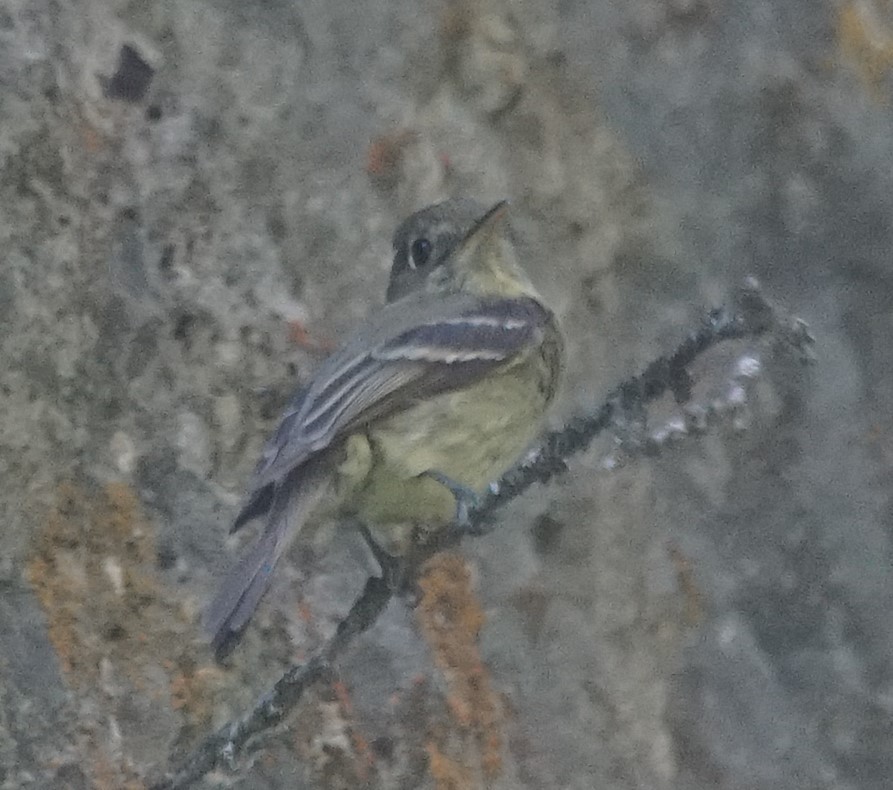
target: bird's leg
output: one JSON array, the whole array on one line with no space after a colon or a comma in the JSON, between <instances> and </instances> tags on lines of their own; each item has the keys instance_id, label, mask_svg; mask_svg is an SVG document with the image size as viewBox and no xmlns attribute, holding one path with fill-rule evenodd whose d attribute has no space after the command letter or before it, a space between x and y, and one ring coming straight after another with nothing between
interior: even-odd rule
<instances>
[{"instance_id":1,"label":"bird's leg","mask_svg":"<svg viewBox=\"0 0 893 790\"><path fill-rule=\"evenodd\" d=\"M381 570L382 577L393 592L399 593L405 584L406 576L406 563L403 558L390 554L382 548L380 544L376 541L368 527L364 523L359 523L359 530Z\"/></svg>"},{"instance_id":2,"label":"bird's leg","mask_svg":"<svg viewBox=\"0 0 893 790\"><path fill-rule=\"evenodd\" d=\"M480 497L474 490L442 473L435 470L428 470L419 475L432 478L450 491L454 496L456 507L454 520L457 531L471 533L475 531L470 519L470 511L480 503Z\"/></svg>"}]
</instances>

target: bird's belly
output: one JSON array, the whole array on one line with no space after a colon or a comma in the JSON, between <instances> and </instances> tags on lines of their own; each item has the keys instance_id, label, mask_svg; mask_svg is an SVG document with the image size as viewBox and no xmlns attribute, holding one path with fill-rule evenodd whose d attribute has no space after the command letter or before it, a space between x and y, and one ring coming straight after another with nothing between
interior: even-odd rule
<instances>
[{"instance_id":1,"label":"bird's belly","mask_svg":"<svg viewBox=\"0 0 893 790\"><path fill-rule=\"evenodd\" d=\"M427 399L370 427L365 434L370 453L367 474L352 499L353 509L387 548L404 541L407 525L424 526L431 529L451 521L455 512L455 497L445 486L422 473L432 470L476 491L480 491L513 463L536 435L551 394L542 384L543 367L528 360L527 364L517 365L464 389ZM396 545L388 548L398 554L404 551Z\"/></svg>"}]
</instances>

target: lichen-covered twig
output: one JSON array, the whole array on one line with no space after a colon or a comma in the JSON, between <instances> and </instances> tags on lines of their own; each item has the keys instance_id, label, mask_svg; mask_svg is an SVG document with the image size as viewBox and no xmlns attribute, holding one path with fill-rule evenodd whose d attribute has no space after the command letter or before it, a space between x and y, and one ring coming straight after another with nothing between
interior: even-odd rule
<instances>
[{"instance_id":1,"label":"lichen-covered twig","mask_svg":"<svg viewBox=\"0 0 893 790\"><path fill-rule=\"evenodd\" d=\"M244 751L253 737L268 730L282 722L296 705L308 688L331 675L331 664L353 639L371 626L377 619L392 597L394 588L384 579L372 576L367 581L363 591L322 650L304 664L292 666L247 715L224 726L208 738L197 748L174 776L153 785L153 790L173 790L187 787L215 768L222 766L232 767L240 753Z\"/></svg>"},{"instance_id":2,"label":"lichen-covered twig","mask_svg":"<svg viewBox=\"0 0 893 790\"><path fill-rule=\"evenodd\" d=\"M755 280L749 278L738 290L730 306L714 310L671 355L655 360L639 375L619 385L595 413L572 419L560 430L548 434L538 448L491 486L485 494L468 509L467 522L443 533L420 549L406 575L411 579L414 570L437 550L453 545L470 532L484 532L491 526L493 513L537 482L547 482L565 469L568 458L585 450L596 436L609 427L621 425L643 411L645 405L669 392L681 403L688 401L692 383L687 369L705 351L726 340L769 335L801 361L812 360L813 339L805 323L786 314L764 298ZM221 728L200 745L177 773L155 785L155 790L176 790L187 787L216 767L232 767L239 755L251 746L250 740L282 722L311 685L331 676L333 662L354 638L373 625L394 594L395 588L387 573L383 578L369 578L363 592L320 652L303 665L292 667L246 716ZM666 431L648 440L659 445L669 435Z\"/></svg>"}]
</instances>

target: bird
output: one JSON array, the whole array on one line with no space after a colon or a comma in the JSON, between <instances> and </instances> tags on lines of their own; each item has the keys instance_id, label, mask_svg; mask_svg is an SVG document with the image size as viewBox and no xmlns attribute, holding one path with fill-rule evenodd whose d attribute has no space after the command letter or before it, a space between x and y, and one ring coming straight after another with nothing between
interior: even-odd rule
<instances>
[{"instance_id":1,"label":"bird","mask_svg":"<svg viewBox=\"0 0 893 790\"><path fill-rule=\"evenodd\" d=\"M393 260L385 300L319 368L308 383L293 396L261 453L231 533L258 519L264 521L260 536L224 579L203 620L217 657L226 656L239 640L268 587L279 559L297 535L311 536L327 518L358 519L377 556L401 557L452 522L464 492L479 493L516 461L538 433L549 405L554 401L564 365L564 341L556 317L545 304L521 266L511 232L506 200L488 206L470 198L454 198L420 209L401 223L393 236Z\"/></svg>"}]
</instances>

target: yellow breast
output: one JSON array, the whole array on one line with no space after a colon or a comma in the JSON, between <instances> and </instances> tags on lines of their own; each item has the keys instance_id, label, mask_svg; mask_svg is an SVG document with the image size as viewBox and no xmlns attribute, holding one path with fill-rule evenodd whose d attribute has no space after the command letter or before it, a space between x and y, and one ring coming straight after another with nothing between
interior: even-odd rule
<instances>
[{"instance_id":1,"label":"yellow breast","mask_svg":"<svg viewBox=\"0 0 893 790\"><path fill-rule=\"evenodd\" d=\"M560 340L555 337L467 388L426 399L397 414L375 423L362 434L351 437L350 462L341 467L351 489L346 508L359 516L385 548L395 554L403 553L413 528L422 526L429 530L450 522L455 514L454 494L434 479L419 475L433 470L478 492L505 471L520 455L538 433L544 413L555 392L561 356Z\"/></svg>"}]
</instances>

